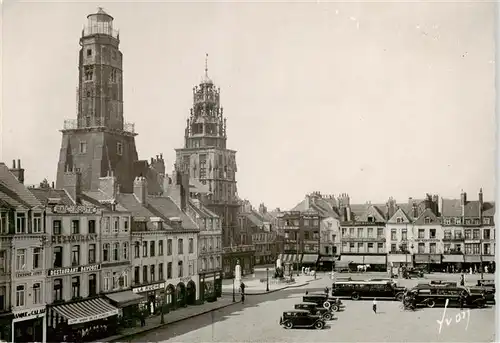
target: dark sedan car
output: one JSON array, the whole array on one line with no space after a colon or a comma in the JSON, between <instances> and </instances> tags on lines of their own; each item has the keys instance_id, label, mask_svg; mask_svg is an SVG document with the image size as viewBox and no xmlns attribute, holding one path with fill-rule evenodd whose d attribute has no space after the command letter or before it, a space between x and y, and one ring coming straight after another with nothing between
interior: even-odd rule
<instances>
[{"instance_id":1,"label":"dark sedan car","mask_svg":"<svg viewBox=\"0 0 500 343\"><path fill-rule=\"evenodd\" d=\"M301 310L291 310L289 311L285 311L280 318L280 325L287 329L298 328L308 328L323 329L326 323L317 315L312 315L309 311Z\"/></svg>"}]
</instances>

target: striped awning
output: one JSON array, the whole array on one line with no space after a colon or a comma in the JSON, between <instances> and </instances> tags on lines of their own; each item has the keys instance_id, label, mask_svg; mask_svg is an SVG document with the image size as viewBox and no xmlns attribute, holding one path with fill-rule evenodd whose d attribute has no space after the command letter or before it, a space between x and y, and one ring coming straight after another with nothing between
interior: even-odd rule
<instances>
[{"instance_id":1,"label":"striped awning","mask_svg":"<svg viewBox=\"0 0 500 343\"><path fill-rule=\"evenodd\" d=\"M66 319L69 325L80 324L110 317L114 315L118 315L119 310L101 298L93 299L75 303L61 305L53 307L54 311Z\"/></svg>"},{"instance_id":2,"label":"striped awning","mask_svg":"<svg viewBox=\"0 0 500 343\"><path fill-rule=\"evenodd\" d=\"M300 254L298 257L297 254L284 254L282 257L282 263L295 263L300 262L300 259L297 258L300 257Z\"/></svg>"}]
</instances>

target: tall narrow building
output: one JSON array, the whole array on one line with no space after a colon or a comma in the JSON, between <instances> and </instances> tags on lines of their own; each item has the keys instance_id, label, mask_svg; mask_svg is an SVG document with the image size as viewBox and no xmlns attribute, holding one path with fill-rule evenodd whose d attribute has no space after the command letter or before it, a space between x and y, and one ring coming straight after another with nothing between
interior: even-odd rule
<instances>
[{"instance_id":1,"label":"tall narrow building","mask_svg":"<svg viewBox=\"0 0 500 343\"><path fill-rule=\"evenodd\" d=\"M81 190L97 190L99 186L99 178L109 175L112 171L117 178L123 192L133 192L134 170L134 164L138 159L135 141L136 135L133 124L125 123L123 112L123 103L122 54L119 49L120 40L118 32L113 29L113 18L101 8L96 13L88 15L88 24L83 30L80 40L79 65L79 84L77 90L77 119L65 120L57 174L57 187L62 189L64 174L68 170L81 172Z\"/></svg>"},{"instance_id":2,"label":"tall narrow building","mask_svg":"<svg viewBox=\"0 0 500 343\"><path fill-rule=\"evenodd\" d=\"M237 167L236 160L236 151L227 148L226 120L223 114L223 109L220 104L220 88L216 87L208 75L208 68L206 62L204 76L199 85L193 88L193 106L190 112L190 116L187 120L185 132L184 147L176 150L176 162L175 169L189 174L190 178L195 179L207 186L210 193L202 199L204 205L219 216L222 221L223 269L225 276L230 276L234 268L234 264L239 260L243 270L252 271L253 267L253 250L251 246L243 247L237 225L239 206L236 178Z\"/></svg>"}]
</instances>

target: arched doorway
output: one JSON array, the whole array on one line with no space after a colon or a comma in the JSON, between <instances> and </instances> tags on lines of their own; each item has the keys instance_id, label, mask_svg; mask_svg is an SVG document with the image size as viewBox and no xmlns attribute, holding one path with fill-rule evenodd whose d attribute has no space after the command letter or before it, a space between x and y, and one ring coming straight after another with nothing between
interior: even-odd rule
<instances>
[{"instance_id":1,"label":"arched doorway","mask_svg":"<svg viewBox=\"0 0 500 343\"><path fill-rule=\"evenodd\" d=\"M195 305L196 301L196 285L193 280L189 281L187 285L186 296L186 304L189 305Z\"/></svg>"},{"instance_id":2,"label":"arched doorway","mask_svg":"<svg viewBox=\"0 0 500 343\"><path fill-rule=\"evenodd\" d=\"M176 299L177 307L184 307L186 303L186 288L184 284L184 283L181 282L177 284L176 291Z\"/></svg>"},{"instance_id":3,"label":"arched doorway","mask_svg":"<svg viewBox=\"0 0 500 343\"><path fill-rule=\"evenodd\" d=\"M174 307L175 303L176 290L174 286L171 284L169 284L166 289L166 294L165 303L167 307L169 309Z\"/></svg>"}]
</instances>

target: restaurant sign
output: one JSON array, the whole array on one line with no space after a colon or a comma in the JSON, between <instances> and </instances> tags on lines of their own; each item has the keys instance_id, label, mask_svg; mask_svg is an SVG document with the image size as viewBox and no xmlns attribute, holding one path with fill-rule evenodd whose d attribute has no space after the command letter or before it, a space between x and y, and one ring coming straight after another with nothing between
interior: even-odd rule
<instances>
[{"instance_id":1,"label":"restaurant sign","mask_svg":"<svg viewBox=\"0 0 500 343\"><path fill-rule=\"evenodd\" d=\"M95 265L81 266L69 268L65 268L53 269L49 270L48 276L59 276L78 273L83 272L88 272L99 271L101 268L101 264L93 264Z\"/></svg>"},{"instance_id":2,"label":"restaurant sign","mask_svg":"<svg viewBox=\"0 0 500 343\"><path fill-rule=\"evenodd\" d=\"M160 289L164 289L166 284L164 283L166 282L161 282L163 283L158 283L150 285L143 286L134 288L132 288L133 293L140 293L152 291Z\"/></svg>"},{"instance_id":3,"label":"restaurant sign","mask_svg":"<svg viewBox=\"0 0 500 343\"><path fill-rule=\"evenodd\" d=\"M43 272L42 270L36 270L34 271L29 271L17 272L16 274L16 278L20 278L36 276L40 276L44 273Z\"/></svg>"},{"instance_id":4,"label":"restaurant sign","mask_svg":"<svg viewBox=\"0 0 500 343\"><path fill-rule=\"evenodd\" d=\"M57 205L53 207L53 213L68 214L96 214L97 212L97 208L93 206L77 205L78 206Z\"/></svg>"},{"instance_id":5,"label":"restaurant sign","mask_svg":"<svg viewBox=\"0 0 500 343\"><path fill-rule=\"evenodd\" d=\"M17 311L13 311L14 318L14 322L20 321L29 320L37 318L42 317L45 315L45 311L46 311L45 307L40 307L38 308L30 309L26 309Z\"/></svg>"},{"instance_id":6,"label":"restaurant sign","mask_svg":"<svg viewBox=\"0 0 500 343\"><path fill-rule=\"evenodd\" d=\"M79 234L74 234L72 235L56 235L51 237L52 243L57 243L61 244L68 243L86 242L93 241L97 241L97 235L95 234L85 234L87 235Z\"/></svg>"}]
</instances>

